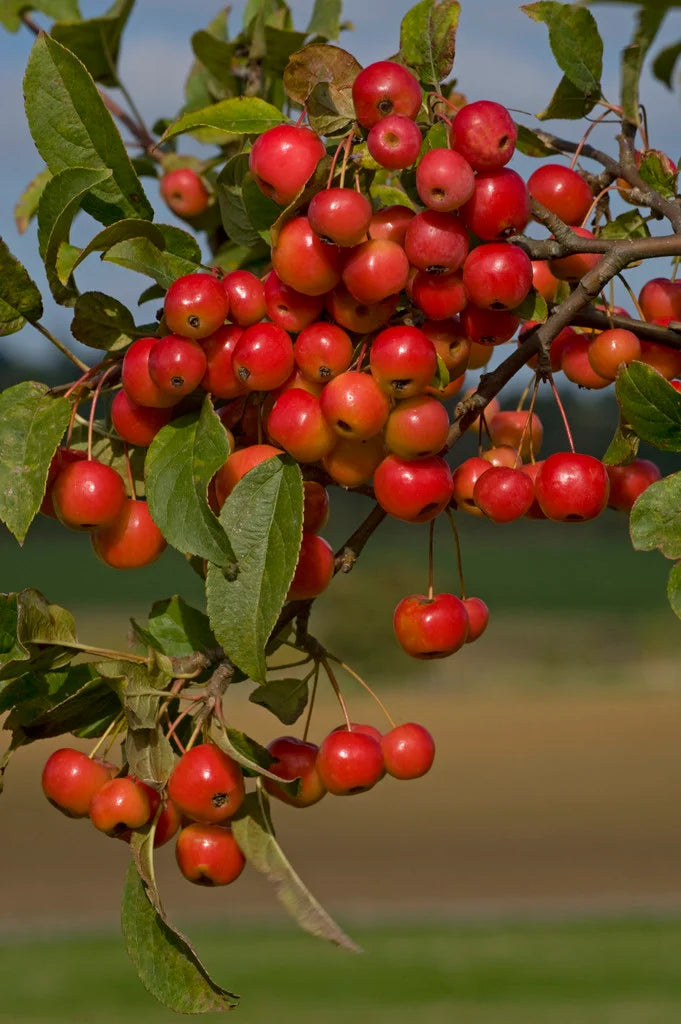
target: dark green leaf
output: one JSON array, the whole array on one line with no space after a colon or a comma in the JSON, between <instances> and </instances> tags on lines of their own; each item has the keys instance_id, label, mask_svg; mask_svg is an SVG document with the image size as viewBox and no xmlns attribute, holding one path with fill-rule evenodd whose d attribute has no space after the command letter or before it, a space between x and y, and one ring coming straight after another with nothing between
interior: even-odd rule
<instances>
[{"instance_id":1,"label":"dark green leaf","mask_svg":"<svg viewBox=\"0 0 681 1024\"><path fill-rule=\"evenodd\" d=\"M541 112L536 115L538 120L563 119L577 120L586 116L594 107L598 101L598 97L594 98L584 93L564 75L555 91L547 107Z\"/></svg>"},{"instance_id":2,"label":"dark green leaf","mask_svg":"<svg viewBox=\"0 0 681 1024\"><path fill-rule=\"evenodd\" d=\"M75 264L74 268L93 252L104 252L119 242L135 238L147 238L160 249L166 249L166 240L161 226L155 225L148 221L137 218L127 218L105 228L96 235L86 247L82 249Z\"/></svg>"},{"instance_id":3,"label":"dark green leaf","mask_svg":"<svg viewBox=\"0 0 681 1024\"><path fill-rule=\"evenodd\" d=\"M126 217L152 218L153 213L119 134L88 72L73 54L47 35L41 35L36 42L30 56L24 80L24 93L29 127L38 151L52 173L56 174L68 168L85 168L109 174L84 201L83 208L100 222L109 224Z\"/></svg>"},{"instance_id":4,"label":"dark green leaf","mask_svg":"<svg viewBox=\"0 0 681 1024\"><path fill-rule=\"evenodd\" d=\"M626 422L621 421L618 425L614 436L601 460L607 465L621 465L628 464L637 457L640 439L638 435Z\"/></svg>"},{"instance_id":5,"label":"dark green leaf","mask_svg":"<svg viewBox=\"0 0 681 1024\"><path fill-rule=\"evenodd\" d=\"M214 79L233 94L238 93L238 81L234 74L232 66L237 43L224 41L208 31L202 30L195 33L191 39L192 48L197 58Z\"/></svg>"},{"instance_id":6,"label":"dark green leaf","mask_svg":"<svg viewBox=\"0 0 681 1024\"><path fill-rule=\"evenodd\" d=\"M16 204L14 210L15 221L18 232L22 235L27 229L30 222L37 213L39 201L45 186L52 176L50 170L45 167L36 177L31 180L24 190Z\"/></svg>"},{"instance_id":7,"label":"dark green leaf","mask_svg":"<svg viewBox=\"0 0 681 1024\"><path fill-rule=\"evenodd\" d=\"M79 18L80 14L77 0L0 0L0 23L8 30L14 32L18 30L22 23L20 15L27 11L33 10L40 11L52 19Z\"/></svg>"},{"instance_id":8,"label":"dark green leaf","mask_svg":"<svg viewBox=\"0 0 681 1024\"><path fill-rule=\"evenodd\" d=\"M138 305L142 305L150 301L164 298L165 292L166 289L157 284L153 284L143 291L138 300Z\"/></svg>"},{"instance_id":9,"label":"dark green leaf","mask_svg":"<svg viewBox=\"0 0 681 1024\"><path fill-rule=\"evenodd\" d=\"M342 4L340 0L315 0L314 8L311 15L310 21L307 27L306 34L324 38L328 40L337 38L340 32L341 24L340 20Z\"/></svg>"},{"instance_id":10,"label":"dark green leaf","mask_svg":"<svg viewBox=\"0 0 681 1024\"><path fill-rule=\"evenodd\" d=\"M0 392L0 517L21 545L31 523L38 511L45 493L47 474L52 457L68 425L71 412L71 404L68 400L50 395L46 385L27 381Z\"/></svg>"},{"instance_id":11,"label":"dark green leaf","mask_svg":"<svg viewBox=\"0 0 681 1024\"><path fill-rule=\"evenodd\" d=\"M182 597L174 596L171 598L157 602L152 607L147 625L143 627L144 641L170 657L184 657L196 651L205 651L214 649L218 646L206 615L185 602ZM133 627L141 628L133 619Z\"/></svg>"},{"instance_id":12,"label":"dark green leaf","mask_svg":"<svg viewBox=\"0 0 681 1024\"><path fill-rule=\"evenodd\" d=\"M681 618L681 562L677 562L670 571L667 586L667 596L670 606L677 617Z\"/></svg>"},{"instance_id":13,"label":"dark green leaf","mask_svg":"<svg viewBox=\"0 0 681 1024\"><path fill-rule=\"evenodd\" d=\"M80 664L42 673L28 672L19 677L7 682L0 682L0 714L7 712L14 708L20 709L15 720L21 724L27 724L38 715L49 710L57 704L74 694L93 678L88 664Z\"/></svg>"},{"instance_id":14,"label":"dark green leaf","mask_svg":"<svg viewBox=\"0 0 681 1024\"><path fill-rule=\"evenodd\" d=\"M616 383L616 395L623 418L643 440L663 450L672 451L681 451L681 397L657 371L641 362L633 362L619 373Z\"/></svg>"},{"instance_id":15,"label":"dark green leaf","mask_svg":"<svg viewBox=\"0 0 681 1024\"><path fill-rule=\"evenodd\" d=\"M601 94L600 82L602 71L603 44L599 34L597 24L591 12L579 5L556 2L552 0L540 0L538 2L525 5L521 8L531 19L547 24L551 49L558 65L578 92L596 102Z\"/></svg>"},{"instance_id":16,"label":"dark green leaf","mask_svg":"<svg viewBox=\"0 0 681 1024\"><path fill-rule=\"evenodd\" d=\"M183 111L199 109L208 105L215 99L225 97L213 95L217 91L223 91L219 84L199 59L191 67L185 83L185 106ZM222 8L208 25L205 32L220 42L228 42L228 20L229 8ZM239 89L229 89L230 94L236 94Z\"/></svg>"},{"instance_id":17,"label":"dark green leaf","mask_svg":"<svg viewBox=\"0 0 681 1024\"><path fill-rule=\"evenodd\" d=\"M108 660L97 663L95 667L101 676L108 680L111 688L117 695L124 708L129 728L133 730L147 730L155 728L160 701L163 696L163 690L170 684L171 676L156 667L149 668L144 664L122 660Z\"/></svg>"},{"instance_id":18,"label":"dark green leaf","mask_svg":"<svg viewBox=\"0 0 681 1024\"><path fill-rule=\"evenodd\" d=\"M268 750L243 732L230 728L222 727L220 731L216 731L213 738L216 744L242 766L247 776L256 777L260 775L280 785L283 790L293 796L297 796L300 791L300 783L298 778L286 783L281 777L269 771L270 766L275 763L276 758L271 755Z\"/></svg>"},{"instance_id":19,"label":"dark green leaf","mask_svg":"<svg viewBox=\"0 0 681 1024\"><path fill-rule=\"evenodd\" d=\"M101 735L120 712L120 707L117 697L101 679L91 679L77 691L49 709L25 722L22 721L24 709L15 709L7 720L7 728L14 728L20 726L28 741L51 738L69 733L93 736Z\"/></svg>"},{"instance_id":20,"label":"dark green leaf","mask_svg":"<svg viewBox=\"0 0 681 1024\"><path fill-rule=\"evenodd\" d=\"M674 560L681 559L681 473L677 472L650 485L646 489L637 499L631 511L630 528L632 543L637 550L650 550L659 549L665 557Z\"/></svg>"},{"instance_id":21,"label":"dark green leaf","mask_svg":"<svg viewBox=\"0 0 681 1024\"><path fill-rule=\"evenodd\" d=\"M270 229L277 220L281 213L281 207L272 200L265 196L250 174L243 179L242 198L246 215L261 239L269 245L270 241Z\"/></svg>"},{"instance_id":22,"label":"dark green leaf","mask_svg":"<svg viewBox=\"0 0 681 1024\"><path fill-rule=\"evenodd\" d=\"M350 87L362 67L352 55L340 47L324 44L310 44L291 56L283 78L286 91L290 98L301 105L305 105L307 98L315 86L323 82L333 85L340 90Z\"/></svg>"},{"instance_id":23,"label":"dark green leaf","mask_svg":"<svg viewBox=\"0 0 681 1024\"><path fill-rule=\"evenodd\" d=\"M332 83L321 82L314 86L308 97L306 104L310 125L319 135L328 136L343 134L347 132L355 119L354 107L351 88L340 89Z\"/></svg>"},{"instance_id":24,"label":"dark green leaf","mask_svg":"<svg viewBox=\"0 0 681 1024\"><path fill-rule=\"evenodd\" d=\"M20 597L17 593L7 594L0 593L0 679L14 679L28 671L31 654L30 648L24 645L19 635L20 627Z\"/></svg>"},{"instance_id":25,"label":"dark green leaf","mask_svg":"<svg viewBox=\"0 0 681 1024\"><path fill-rule=\"evenodd\" d=\"M650 232L646 222L638 210L629 210L603 226L600 230L599 235L604 238L639 238L650 237Z\"/></svg>"},{"instance_id":26,"label":"dark green leaf","mask_svg":"<svg viewBox=\"0 0 681 1024\"><path fill-rule=\"evenodd\" d=\"M149 729L129 729L125 743L125 756L129 768L129 772L147 784L166 784L173 770L176 760L170 743L161 726Z\"/></svg>"},{"instance_id":27,"label":"dark green leaf","mask_svg":"<svg viewBox=\"0 0 681 1024\"><path fill-rule=\"evenodd\" d=\"M517 132L516 147L517 150L527 156L540 158L552 156L559 152L556 148L544 141L539 134L524 126L516 123Z\"/></svg>"},{"instance_id":28,"label":"dark green leaf","mask_svg":"<svg viewBox=\"0 0 681 1024\"><path fill-rule=\"evenodd\" d=\"M42 300L39 290L23 266L12 254L0 237L0 336L5 336L16 332L24 326L27 319L31 321L39 320L43 312Z\"/></svg>"},{"instance_id":29,"label":"dark green leaf","mask_svg":"<svg viewBox=\"0 0 681 1024\"><path fill-rule=\"evenodd\" d=\"M548 316L548 309L546 301L539 292L532 288L521 304L513 309L513 314L522 320L528 320L541 322L545 322Z\"/></svg>"},{"instance_id":30,"label":"dark green leaf","mask_svg":"<svg viewBox=\"0 0 681 1024\"><path fill-rule=\"evenodd\" d=\"M284 602L296 566L302 534L302 484L299 467L289 458L274 457L266 460L246 474L227 499L220 515L220 522L229 537L237 559L238 571L235 578L228 579L217 565L209 565L206 586L208 614L217 639L232 661L253 679L262 682L266 676L265 646Z\"/></svg>"},{"instance_id":31,"label":"dark green leaf","mask_svg":"<svg viewBox=\"0 0 681 1024\"><path fill-rule=\"evenodd\" d=\"M676 65L681 54L681 41L680 41L662 50L656 57L652 65L652 69L654 76L670 89L672 88L672 78Z\"/></svg>"},{"instance_id":32,"label":"dark green leaf","mask_svg":"<svg viewBox=\"0 0 681 1024\"><path fill-rule=\"evenodd\" d=\"M663 161L659 151L649 150L644 153L639 169L639 172L644 181L655 189L666 198L674 198L676 194L676 188L678 174L676 170L670 172L667 165Z\"/></svg>"},{"instance_id":33,"label":"dark green leaf","mask_svg":"<svg viewBox=\"0 0 681 1024\"><path fill-rule=\"evenodd\" d=\"M143 985L164 1006L177 1013L223 1012L238 1005L238 998L215 983L210 977L186 938L170 925L160 905L155 888L148 875L142 878L136 865L132 860L128 871L122 905L122 927L126 948Z\"/></svg>"},{"instance_id":34,"label":"dark green leaf","mask_svg":"<svg viewBox=\"0 0 681 1024\"><path fill-rule=\"evenodd\" d=\"M288 63L291 54L297 51L303 46L307 33L298 31L278 28L270 25L265 25L265 45L264 66L270 74L281 77Z\"/></svg>"},{"instance_id":35,"label":"dark green leaf","mask_svg":"<svg viewBox=\"0 0 681 1024\"><path fill-rule=\"evenodd\" d=\"M146 465L147 498L151 515L169 543L184 553L190 552L207 559L217 566L227 566L236 560L226 532L208 506L207 497L208 484L215 473L225 462L230 452L227 436L221 422L213 410L210 400L207 396L200 411L190 413L172 421L157 434L148 450Z\"/></svg>"},{"instance_id":36,"label":"dark green leaf","mask_svg":"<svg viewBox=\"0 0 681 1024\"><path fill-rule=\"evenodd\" d=\"M140 334L136 330L132 315L126 307L112 297L100 292L86 292L77 298L71 328L72 336L82 343L93 348L111 351L115 351L125 347Z\"/></svg>"},{"instance_id":37,"label":"dark green leaf","mask_svg":"<svg viewBox=\"0 0 681 1024\"><path fill-rule=\"evenodd\" d=\"M276 839L269 814L266 798L259 786L258 791L247 796L237 817L232 820L233 833L249 864L266 877L275 887L278 899L298 923L303 930L354 952L361 952L359 948L333 920L305 886L286 858Z\"/></svg>"},{"instance_id":38,"label":"dark green leaf","mask_svg":"<svg viewBox=\"0 0 681 1024\"><path fill-rule=\"evenodd\" d=\"M296 722L307 706L308 698L308 681L295 678L282 678L270 680L255 689L248 698L251 702L264 707L271 711L282 723L290 725Z\"/></svg>"},{"instance_id":39,"label":"dark green leaf","mask_svg":"<svg viewBox=\"0 0 681 1024\"><path fill-rule=\"evenodd\" d=\"M456 0L423 0L409 10L402 20L400 32L400 56L426 86L437 86L450 75L454 61L456 34L460 12L460 3Z\"/></svg>"},{"instance_id":40,"label":"dark green leaf","mask_svg":"<svg viewBox=\"0 0 681 1024\"><path fill-rule=\"evenodd\" d=\"M230 239L239 245L250 248L261 246L264 241L250 219L243 195L243 181L248 172L248 154L241 153L227 161L216 181L216 190L223 226Z\"/></svg>"},{"instance_id":41,"label":"dark green leaf","mask_svg":"<svg viewBox=\"0 0 681 1024\"><path fill-rule=\"evenodd\" d=\"M81 20L60 21L51 28L51 36L77 56L95 80L107 86L116 86L118 82L116 72L121 36L135 0L114 0L113 4L105 14L91 19Z\"/></svg>"},{"instance_id":42,"label":"dark green leaf","mask_svg":"<svg viewBox=\"0 0 681 1024\"><path fill-rule=\"evenodd\" d=\"M644 6L638 12L636 27L630 44L623 49L621 59L621 101L624 117L636 125L640 125L639 92L640 75L647 53L667 13L663 8L657 10Z\"/></svg>"},{"instance_id":43,"label":"dark green leaf","mask_svg":"<svg viewBox=\"0 0 681 1024\"><path fill-rule=\"evenodd\" d=\"M281 111L277 108L258 97L232 97L205 108L185 114L172 124L163 135L161 142L165 142L182 134L202 128L210 128L227 138L247 134L260 134L286 120Z\"/></svg>"}]
</instances>

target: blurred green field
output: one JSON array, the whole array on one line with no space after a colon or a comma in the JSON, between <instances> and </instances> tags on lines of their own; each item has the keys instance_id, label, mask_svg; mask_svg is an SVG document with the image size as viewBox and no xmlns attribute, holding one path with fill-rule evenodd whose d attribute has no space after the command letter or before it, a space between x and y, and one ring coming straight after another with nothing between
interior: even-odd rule
<instances>
[{"instance_id":1,"label":"blurred green field","mask_svg":"<svg viewBox=\"0 0 681 1024\"><path fill-rule=\"evenodd\" d=\"M264 928L199 933L196 945L201 956L222 984L243 996L234 1019L246 1024L276 1021L280 1024L348 1024L365 1020L377 1024L399 1024L416 1018L423 1024L625 1024L676 1024L681 1018L681 973L678 962L681 920L642 920L412 925L355 928L353 933L367 951L359 957L322 945L305 936ZM124 1020L142 1020L147 1024L163 1024L179 1018L158 1005L140 986L116 936L88 936L0 944L0 1023L5 1024L71 1024L76 1019L92 1024L117 1024ZM223 1020L222 1015L209 1014L205 1021Z\"/></svg>"}]
</instances>

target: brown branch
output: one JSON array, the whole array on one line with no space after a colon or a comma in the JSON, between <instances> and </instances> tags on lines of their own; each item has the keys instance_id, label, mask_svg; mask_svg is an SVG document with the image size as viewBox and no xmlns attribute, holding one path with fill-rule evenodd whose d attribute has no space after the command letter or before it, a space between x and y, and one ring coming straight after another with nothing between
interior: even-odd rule
<instances>
[{"instance_id":1,"label":"brown branch","mask_svg":"<svg viewBox=\"0 0 681 1024\"><path fill-rule=\"evenodd\" d=\"M383 521L388 513L377 503L367 517L341 547L335 555L334 562L334 574L338 572L346 573L350 572L361 552L373 533Z\"/></svg>"}]
</instances>

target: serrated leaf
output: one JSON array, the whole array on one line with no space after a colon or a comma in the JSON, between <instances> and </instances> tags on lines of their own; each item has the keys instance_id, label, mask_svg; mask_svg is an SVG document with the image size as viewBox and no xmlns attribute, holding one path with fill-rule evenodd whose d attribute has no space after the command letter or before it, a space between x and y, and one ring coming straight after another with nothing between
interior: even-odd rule
<instances>
[{"instance_id":1,"label":"serrated leaf","mask_svg":"<svg viewBox=\"0 0 681 1024\"><path fill-rule=\"evenodd\" d=\"M536 115L538 120L563 119L577 120L586 116L594 107L598 101L598 97L594 98L581 91L567 76L563 76L548 105L544 110Z\"/></svg>"},{"instance_id":2,"label":"serrated leaf","mask_svg":"<svg viewBox=\"0 0 681 1024\"><path fill-rule=\"evenodd\" d=\"M22 545L30 525L37 513L44 497L48 470L53 455L68 425L71 413L71 404L66 398L49 395L47 385L26 381L0 392L0 518Z\"/></svg>"},{"instance_id":3,"label":"serrated leaf","mask_svg":"<svg viewBox=\"0 0 681 1024\"><path fill-rule=\"evenodd\" d=\"M550 46L557 63L568 80L584 97L597 101L601 94L600 82L602 71L603 44L599 34L597 23L589 10L576 4L559 3L552 0L540 0L538 2L525 5L520 8L533 20L544 23L548 26Z\"/></svg>"},{"instance_id":4,"label":"serrated leaf","mask_svg":"<svg viewBox=\"0 0 681 1024\"><path fill-rule=\"evenodd\" d=\"M179 277L196 271L199 261L194 262L160 249L149 239L140 237L117 243L103 254L103 259L152 278L165 290Z\"/></svg>"},{"instance_id":5,"label":"serrated leaf","mask_svg":"<svg viewBox=\"0 0 681 1024\"><path fill-rule=\"evenodd\" d=\"M49 17L56 19L81 17L77 0L0 0L0 22L8 31L15 32L22 26L21 14L27 11L35 10L43 13Z\"/></svg>"},{"instance_id":6,"label":"serrated leaf","mask_svg":"<svg viewBox=\"0 0 681 1024\"><path fill-rule=\"evenodd\" d=\"M665 197L670 199L675 197L678 173L676 170L669 172L659 152L654 150L648 150L644 154L639 168L639 172L644 181Z\"/></svg>"},{"instance_id":7,"label":"serrated leaf","mask_svg":"<svg viewBox=\"0 0 681 1024\"><path fill-rule=\"evenodd\" d=\"M127 346L130 342L139 336L131 313L124 305L114 298L100 292L85 292L77 298L71 328L72 336L83 344L93 348L109 351L116 351Z\"/></svg>"},{"instance_id":8,"label":"serrated leaf","mask_svg":"<svg viewBox=\"0 0 681 1024\"><path fill-rule=\"evenodd\" d=\"M516 147L517 150L527 156L541 158L556 155L559 151L545 141L536 133L525 126L516 123L517 132Z\"/></svg>"},{"instance_id":9,"label":"serrated leaf","mask_svg":"<svg viewBox=\"0 0 681 1024\"><path fill-rule=\"evenodd\" d=\"M321 136L331 136L346 133L355 120L354 106L351 88L340 89L332 83L322 82L314 86L308 97L306 104L310 126Z\"/></svg>"},{"instance_id":10,"label":"serrated leaf","mask_svg":"<svg viewBox=\"0 0 681 1024\"><path fill-rule=\"evenodd\" d=\"M430 86L437 86L450 75L454 61L456 34L460 12L460 3L456 0L422 0L407 12L401 23L400 34L400 56L424 84Z\"/></svg>"},{"instance_id":11,"label":"serrated leaf","mask_svg":"<svg viewBox=\"0 0 681 1024\"><path fill-rule=\"evenodd\" d=\"M679 562L672 567L669 574L666 591L669 603L674 613L677 617L681 618L681 562Z\"/></svg>"},{"instance_id":12,"label":"serrated leaf","mask_svg":"<svg viewBox=\"0 0 681 1024\"><path fill-rule=\"evenodd\" d=\"M328 40L337 38L340 32L341 26L340 20L342 5L341 0L316 0L305 34L324 38Z\"/></svg>"},{"instance_id":13,"label":"serrated leaf","mask_svg":"<svg viewBox=\"0 0 681 1024\"><path fill-rule=\"evenodd\" d=\"M42 34L37 40L30 55L24 79L24 94L29 127L37 149L53 175L69 168L83 168L110 173L84 201L83 208L104 225L129 217L152 219L153 211L145 195L120 136L88 72L76 57L49 36Z\"/></svg>"},{"instance_id":14,"label":"serrated leaf","mask_svg":"<svg viewBox=\"0 0 681 1024\"><path fill-rule=\"evenodd\" d=\"M39 320L43 312L42 298L37 287L23 266L12 254L0 237L0 336L5 336L16 332L24 326L27 320L32 321Z\"/></svg>"},{"instance_id":15,"label":"serrated leaf","mask_svg":"<svg viewBox=\"0 0 681 1024\"><path fill-rule=\"evenodd\" d=\"M238 1004L238 997L217 985L210 977L186 938L170 925L160 905L155 887L148 877L142 878L133 859L128 870L122 905L122 927L126 949L145 988L163 1005L177 1013L225 1012Z\"/></svg>"},{"instance_id":16,"label":"serrated leaf","mask_svg":"<svg viewBox=\"0 0 681 1024\"><path fill-rule=\"evenodd\" d=\"M681 53L681 41L680 41L660 51L653 62L652 69L654 76L671 90L672 88L672 79L675 68Z\"/></svg>"},{"instance_id":17,"label":"serrated leaf","mask_svg":"<svg viewBox=\"0 0 681 1024\"><path fill-rule=\"evenodd\" d=\"M182 134L204 128L208 128L219 133L226 138L252 134L257 135L287 120L282 112L271 104L257 97L231 97L197 111L190 112L182 116L167 129L160 141L161 144Z\"/></svg>"},{"instance_id":18,"label":"serrated leaf","mask_svg":"<svg viewBox=\"0 0 681 1024\"><path fill-rule=\"evenodd\" d=\"M661 375L651 367L641 362L634 362L619 372L616 383L616 395L623 419L634 429L641 439L662 450L671 451L681 451L681 397Z\"/></svg>"},{"instance_id":19,"label":"serrated leaf","mask_svg":"<svg viewBox=\"0 0 681 1024\"><path fill-rule=\"evenodd\" d=\"M147 730L155 728L160 700L163 696L163 692L171 681L171 676L157 667L150 668L141 663L122 660L107 660L96 663L95 668L104 679L108 680L111 688L118 696L119 700L125 711L128 727L133 730Z\"/></svg>"},{"instance_id":20,"label":"serrated leaf","mask_svg":"<svg viewBox=\"0 0 681 1024\"><path fill-rule=\"evenodd\" d=\"M38 175L31 180L22 193L15 205L14 212L15 221L18 232L22 234L26 231L32 219L37 213L39 201L45 186L52 176L48 168L44 168Z\"/></svg>"},{"instance_id":21,"label":"serrated leaf","mask_svg":"<svg viewBox=\"0 0 681 1024\"><path fill-rule=\"evenodd\" d=\"M621 57L621 103L624 117L634 124L640 125L640 114L639 87L641 71L648 51L667 13L665 9L654 9L644 6L638 12L636 25L631 43L623 49Z\"/></svg>"},{"instance_id":22,"label":"serrated leaf","mask_svg":"<svg viewBox=\"0 0 681 1024\"><path fill-rule=\"evenodd\" d=\"M252 703L265 707L270 711L284 724L290 725L296 722L307 706L309 693L307 681L297 678L281 678L270 680L259 686L250 694L249 699Z\"/></svg>"},{"instance_id":23,"label":"serrated leaf","mask_svg":"<svg viewBox=\"0 0 681 1024\"><path fill-rule=\"evenodd\" d=\"M284 86L287 94L293 101L303 105L315 86L322 82L333 85L340 90L351 87L362 67L354 57L341 47L325 44L311 44L292 54L283 77Z\"/></svg>"},{"instance_id":24,"label":"serrated leaf","mask_svg":"<svg viewBox=\"0 0 681 1024\"><path fill-rule=\"evenodd\" d=\"M82 20L62 20L52 26L50 35L76 55L86 68L94 80L108 86L115 86L119 83L116 73L121 37L135 0L115 0L108 11L99 17Z\"/></svg>"},{"instance_id":25,"label":"serrated leaf","mask_svg":"<svg viewBox=\"0 0 681 1024\"><path fill-rule=\"evenodd\" d=\"M20 728L27 742L59 736L69 733L94 737L102 734L120 712L120 707L117 697L101 679L93 678L77 691L49 709L34 717L29 721L23 721L22 709L15 709L8 718L6 723L8 728Z\"/></svg>"},{"instance_id":26,"label":"serrated leaf","mask_svg":"<svg viewBox=\"0 0 681 1024\"><path fill-rule=\"evenodd\" d=\"M237 560L238 570L234 578L227 578L217 565L209 565L206 584L207 608L212 627L219 642L232 661L252 679L262 682L266 675L265 646L283 605L297 562L302 534L302 483L299 466L287 457L274 457L266 460L247 473L230 494L220 514L220 523L229 537Z\"/></svg>"},{"instance_id":27,"label":"serrated leaf","mask_svg":"<svg viewBox=\"0 0 681 1024\"><path fill-rule=\"evenodd\" d=\"M169 657L184 657L196 651L206 651L217 647L217 642L211 629L207 615L186 603L182 597L176 595L168 599L154 603L152 607L147 624L142 628L133 620L133 627L143 629L146 644L150 644Z\"/></svg>"},{"instance_id":28,"label":"serrated leaf","mask_svg":"<svg viewBox=\"0 0 681 1024\"><path fill-rule=\"evenodd\" d=\"M209 560L217 566L225 567L235 562L236 558L226 532L208 506L207 497L208 484L217 470L224 464L230 452L228 439L223 426L213 409L210 399L206 397L200 411L190 413L172 421L157 434L149 448L145 468L147 499L152 517L170 544L184 553L188 552Z\"/></svg>"},{"instance_id":29,"label":"serrated leaf","mask_svg":"<svg viewBox=\"0 0 681 1024\"><path fill-rule=\"evenodd\" d=\"M288 861L276 839L270 818L266 797L259 786L258 791L247 796L237 817L231 820L233 833L249 864L266 877L275 887L278 899L304 931L354 952L362 951L333 920L305 886Z\"/></svg>"},{"instance_id":30,"label":"serrated leaf","mask_svg":"<svg viewBox=\"0 0 681 1024\"><path fill-rule=\"evenodd\" d=\"M121 241L136 238L147 238L160 249L166 249L166 242L164 234L159 225L155 225L148 221L137 218L127 218L109 226L98 232L86 247L81 250L74 267L81 263L87 256L94 252L104 252Z\"/></svg>"},{"instance_id":31,"label":"serrated leaf","mask_svg":"<svg viewBox=\"0 0 681 1024\"><path fill-rule=\"evenodd\" d=\"M4 714L14 708L19 710L15 721L23 725L28 724L31 720L77 692L93 678L88 665L81 664L45 672L27 672L15 679L0 683L0 714Z\"/></svg>"},{"instance_id":32,"label":"serrated leaf","mask_svg":"<svg viewBox=\"0 0 681 1024\"><path fill-rule=\"evenodd\" d=\"M152 729L129 729L125 743L125 756L129 768L129 772L147 784L166 784L176 764L176 759L169 741L160 726Z\"/></svg>"},{"instance_id":33,"label":"serrated leaf","mask_svg":"<svg viewBox=\"0 0 681 1024\"><path fill-rule=\"evenodd\" d=\"M606 224L600 229L599 236L603 238L639 238L650 237L650 232L647 223L637 209L625 212Z\"/></svg>"},{"instance_id":34,"label":"serrated leaf","mask_svg":"<svg viewBox=\"0 0 681 1024\"><path fill-rule=\"evenodd\" d=\"M548 307L546 301L543 297L536 289L532 288L521 304L513 309L513 314L522 320L529 320L544 323L548 317Z\"/></svg>"},{"instance_id":35,"label":"serrated leaf","mask_svg":"<svg viewBox=\"0 0 681 1024\"><path fill-rule=\"evenodd\" d=\"M659 549L665 557L674 560L681 559L681 473L677 472L648 486L635 502L630 515L630 532L633 546L638 550L650 550Z\"/></svg>"},{"instance_id":36,"label":"serrated leaf","mask_svg":"<svg viewBox=\"0 0 681 1024\"><path fill-rule=\"evenodd\" d=\"M601 460L605 465L626 465L633 461L638 453L640 439L637 433L622 419L618 425L614 436Z\"/></svg>"}]
</instances>

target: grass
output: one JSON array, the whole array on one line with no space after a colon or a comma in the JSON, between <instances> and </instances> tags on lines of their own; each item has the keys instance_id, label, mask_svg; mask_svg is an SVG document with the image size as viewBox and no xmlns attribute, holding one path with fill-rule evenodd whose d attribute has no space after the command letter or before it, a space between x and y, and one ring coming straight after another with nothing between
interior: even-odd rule
<instances>
[{"instance_id":1,"label":"grass","mask_svg":"<svg viewBox=\"0 0 681 1024\"><path fill-rule=\"evenodd\" d=\"M248 927L241 931L199 932L196 945L206 964L226 987L243 994L235 1019L243 1024L262 1024L273 1019L279 1024L347 1024L365 1020L377 1024L398 1024L418 1018L420 1024L603 1024L676 1024L681 1017L681 972L678 961L681 920L639 920L518 923L430 924L354 928L353 933L367 952L356 958L295 932ZM80 1019L90 1024L114 1024L128 1019L156 1024L179 1019L155 1003L137 981L117 937L90 936L4 942L0 944L1 1024L60 1024Z\"/></svg>"}]
</instances>

